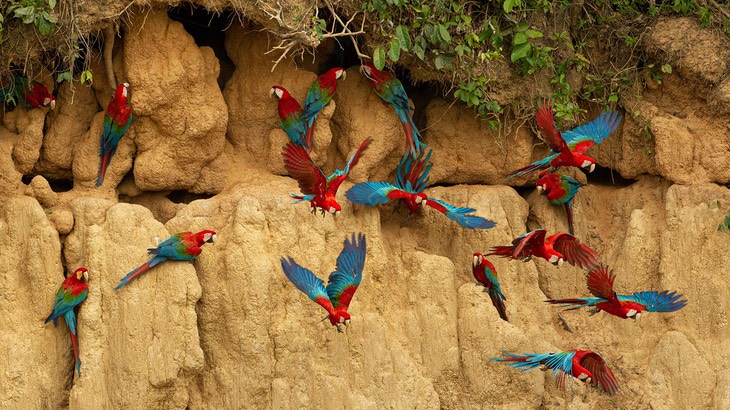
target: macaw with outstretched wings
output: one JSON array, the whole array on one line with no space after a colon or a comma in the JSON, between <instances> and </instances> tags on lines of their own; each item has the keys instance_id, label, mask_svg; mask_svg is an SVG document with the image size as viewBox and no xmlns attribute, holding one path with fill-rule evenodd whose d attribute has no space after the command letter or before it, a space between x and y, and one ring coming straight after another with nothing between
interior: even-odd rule
<instances>
[{"instance_id":1,"label":"macaw with outstretched wings","mask_svg":"<svg viewBox=\"0 0 730 410\"><path fill-rule=\"evenodd\" d=\"M492 247L487 255L497 255L513 259L519 259L528 262L533 256L542 258L559 267L565 261L577 267L591 269L598 266L600 258L595 251L572 235L562 232L546 238L546 229L538 229L522 235L512 241L512 245L498 246Z\"/></svg>"}]
</instances>

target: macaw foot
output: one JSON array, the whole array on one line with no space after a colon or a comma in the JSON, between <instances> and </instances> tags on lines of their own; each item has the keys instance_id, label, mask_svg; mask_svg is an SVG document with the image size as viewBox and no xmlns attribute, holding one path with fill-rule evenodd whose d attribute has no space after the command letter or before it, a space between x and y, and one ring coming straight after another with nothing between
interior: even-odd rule
<instances>
[{"instance_id":1,"label":"macaw foot","mask_svg":"<svg viewBox=\"0 0 730 410\"><path fill-rule=\"evenodd\" d=\"M594 307L589 310L589 316L592 316L600 312L601 310L601 309L597 307Z\"/></svg>"},{"instance_id":2,"label":"macaw foot","mask_svg":"<svg viewBox=\"0 0 730 410\"><path fill-rule=\"evenodd\" d=\"M311 206L311 213L315 215L316 215L317 211L317 208L313 206L312 208Z\"/></svg>"},{"instance_id":3,"label":"macaw foot","mask_svg":"<svg viewBox=\"0 0 730 410\"><path fill-rule=\"evenodd\" d=\"M523 257L521 260L524 262L530 262L532 258L532 255L528 255L530 256Z\"/></svg>"},{"instance_id":4,"label":"macaw foot","mask_svg":"<svg viewBox=\"0 0 730 410\"><path fill-rule=\"evenodd\" d=\"M326 214L326 211L323 209L321 209L321 213L323 218L325 218Z\"/></svg>"},{"instance_id":5,"label":"macaw foot","mask_svg":"<svg viewBox=\"0 0 730 410\"><path fill-rule=\"evenodd\" d=\"M344 331L342 330L342 326L339 324L334 325L336 326L337 330L339 333L343 333Z\"/></svg>"}]
</instances>

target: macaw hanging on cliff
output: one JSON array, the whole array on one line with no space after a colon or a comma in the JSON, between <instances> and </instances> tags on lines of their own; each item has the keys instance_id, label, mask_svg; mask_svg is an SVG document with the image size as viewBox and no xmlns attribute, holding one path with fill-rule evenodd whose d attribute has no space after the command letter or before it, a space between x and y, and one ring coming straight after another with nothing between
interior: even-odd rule
<instances>
[{"instance_id":1,"label":"macaw hanging on cliff","mask_svg":"<svg viewBox=\"0 0 730 410\"><path fill-rule=\"evenodd\" d=\"M598 266L600 258L594 250L582 243L574 236L564 232L555 234L545 239L546 229L538 229L522 235L512 241L512 245L492 247L487 255L497 255L508 258L529 261L533 256L542 258L559 267L565 261L577 267L591 269Z\"/></svg>"},{"instance_id":2,"label":"macaw hanging on cliff","mask_svg":"<svg viewBox=\"0 0 730 410\"><path fill-rule=\"evenodd\" d=\"M302 110L301 117L305 124L305 146L312 148L312 144L314 123L319 113L332 99L337 87L337 80L346 78L346 71L342 68L336 67L319 76L315 82L311 85L305 100L305 104Z\"/></svg>"},{"instance_id":3,"label":"macaw hanging on cliff","mask_svg":"<svg viewBox=\"0 0 730 410\"><path fill-rule=\"evenodd\" d=\"M286 276L297 288L325 309L328 314L325 319L329 319L331 324L337 328L338 332L342 332L342 325L349 327L351 317L348 311L349 305L361 281L366 255L366 239L364 234L358 234L356 239L354 232L352 238L345 240L343 249L337 259L336 270L330 274L327 286L309 270L299 265L290 257L281 259L281 265Z\"/></svg>"},{"instance_id":4,"label":"macaw hanging on cliff","mask_svg":"<svg viewBox=\"0 0 730 410\"><path fill-rule=\"evenodd\" d=\"M38 82L32 81L29 88L28 79L16 76L13 81L14 83L0 89L0 101L12 102L16 105L21 104L27 108L42 108L50 106L51 110L55 108L55 96L50 93L46 86Z\"/></svg>"},{"instance_id":5,"label":"macaw hanging on cliff","mask_svg":"<svg viewBox=\"0 0 730 410\"><path fill-rule=\"evenodd\" d=\"M384 204L391 200L398 200L405 204L408 209L408 214L403 222L404 224L411 215L421 209L421 205L427 205L441 212L449 219L458 223L464 227L472 229L488 229L494 227L497 223L471 214L477 211L472 208L462 208L451 205L435 198L428 197L423 191L428 183L428 175L432 166L430 162L431 150L424 157L424 150L420 153L417 159L411 156L411 151L407 151L400 161L396 174L395 185L385 182L366 182L358 183L346 192L346 196L352 203L370 206L375 206L379 204Z\"/></svg>"},{"instance_id":6,"label":"macaw hanging on cliff","mask_svg":"<svg viewBox=\"0 0 730 410\"><path fill-rule=\"evenodd\" d=\"M361 70L368 79L372 88L383 101L393 106L402 125L406 136L406 150L410 152L415 158L424 149L426 145L420 141L421 135L412 118L408 97L402 84L394 74L390 72L377 70L372 63L367 62L361 65Z\"/></svg>"},{"instance_id":7,"label":"macaw hanging on cliff","mask_svg":"<svg viewBox=\"0 0 730 410\"><path fill-rule=\"evenodd\" d=\"M270 91L270 96L278 100L278 113L280 124L291 140L295 144L300 145L308 150L312 148L305 139L306 129L306 125L302 118L302 109L299 103L290 94L287 90L279 86L273 86Z\"/></svg>"},{"instance_id":8,"label":"macaw hanging on cliff","mask_svg":"<svg viewBox=\"0 0 730 410\"><path fill-rule=\"evenodd\" d=\"M101 186L103 182L107 168L117 149L118 144L123 135L126 133L132 121L132 115L130 107L127 100L129 83L122 83L117 88L114 96L107 106L104 117L103 132L100 143L100 162L96 187Z\"/></svg>"},{"instance_id":9,"label":"macaw hanging on cliff","mask_svg":"<svg viewBox=\"0 0 730 410\"><path fill-rule=\"evenodd\" d=\"M77 269L74 273L65 278L56 295L52 312L46 319L44 323L54 322L54 327L58 325L59 318L63 316L69 329L71 339L75 358L75 368L80 377L80 362L78 345L77 341L76 318L74 308L82 303L88 295L88 286L86 282L88 279L88 270L82 267Z\"/></svg>"},{"instance_id":10,"label":"macaw hanging on cliff","mask_svg":"<svg viewBox=\"0 0 730 410\"><path fill-rule=\"evenodd\" d=\"M541 354L523 353L519 355L504 351L505 358L491 358L491 360L506 362L510 366L523 371L535 369L542 366L546 369L552 369L552 374L556 379L557 386L564 390L566 375L571 376L587 383L591 383L595 387L599 387L611 395L619 393L619 386L613 374L601 356L594 352L587 350L573 350L571 351Z\"/></svg>"},{"instance_id":11,"label":"macaw hanging on cliff","mask_svg":"<svg viewBox=\"0 0 730 410\"><path fill-rule=\"evenodd\" d=\"M683 295L665 290L661 292L651 291L636 292L632 295L618 295L613 289L615 274L607 267L602 265L590 271L587 278L588 291L596 297L589 298L552 299L545 301L552 304L560 304L568 310L573 310L585 307L593 307L589 311L591 316L603 310L610 314L624 319L629 318L639 320L642 312L674 312L686 306L687 300L681 299Z\"/></svg>"},{"instance_id":12,"label":"macaw hanging on cliff","mask_svg":"<svg viewBox=\"0 0 730 410\"><path fill-rule=\"evenodd\" d=\"M154 255L151 259L137 268L129 272L114 289L118 290L129 282L158 265L169 260L182 261L193 261L202 251L201 247L206 243L213 243L216 239L216 232L211 230L204 230L196 233L188 232L179 233L172 236L161 243L155 248L148 248L148 254Z\"/></svg>"},{"instance_id":13,"label":"macaw hanging on cliff","mask_svg":"<svg viewBox=\"0 0 730 410\"><path fill-rule=\"evenodd\" d=\"M583 155L593 145L600 143L614 131L620 123L622 118L616 111L602 112L597 118L590 122L579 126L572 130L566 131L561 134L557 129L553 119L553 106L551 101L544 99L536 114L537 123L551 150L549 156L533 163L526 167L516 170L505 179L529 174L535 171L550 168L556 168L562 166L578 167L589 172L593 171L595 167L595 160L590 157Z\"/></svg>"},{"instance_id":14,"label":"macaw hanging on cliff","mask_svg":"<svg viewBox=\"0 0 730 410\"><path fill-rule=\"evenodd\" d=\"M540 194L545 194L552 205L563 205L566 212L569 228L569 233L574 236L574 231L572 207L572 200L583 185L573 178L569 176L561 174L551 173L547 171L543 171L539 174L539 178L536 183L537 189Z\"/></svg>"},{"instance_id":15,"label":"macaw hanging on cliff","mask_svg":"<svg viewBox=\"0 0 730 410\"><path fill-rule=\"evenodd\" d=\"M366 138L349 160L343 170L337 170L326 178L323 173L310 157L306 149L302 146L291 143L287 144L282 153L285 165L291 177L296 180L303 195L291 194L292 198L296 199L295 203L309 201L314 214L319 207L323 216L328 212L336 216L341 210L341 206L336 199L337 190L347 177L352 168L356 165L365 150L371 142L371 138Z\"/></svg>"},{"instance_id":16,"label":"macaw hanging on cliff","mask_svg":"<svg viewBox=\"0 0 730 410\"><path fill-rule=\"evenodd\" d=\"M497 310L501 319L508 321L506 311L506 307L504 302L506 299L501 290L496 269L492 263L486 259L486 257L480 253L474 253L473 256L472 270L474 278L481 284L489 295L493 305Z\"/></svg>"}]
</instances>

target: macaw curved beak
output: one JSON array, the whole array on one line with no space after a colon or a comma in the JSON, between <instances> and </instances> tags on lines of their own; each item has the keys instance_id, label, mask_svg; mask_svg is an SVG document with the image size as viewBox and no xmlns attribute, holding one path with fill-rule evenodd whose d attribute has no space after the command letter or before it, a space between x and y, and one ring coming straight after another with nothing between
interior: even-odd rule
<instances>
[{"instance_id":1,"label":"macaw curved beak","mask_svg":"<svg viewBox=\"0 0 730 410\"><path fill-rule=\"evenodd\" d=\"M340 78L341 80L345 80L346 78L346 71L343 70Z\"/></svg>"},{"instance_id":2,"label":"macaw curved beak","mask_svg":"<svg viewBox=\"0 0 730 410\"><path fill-rule=\"evenodd\" d=\"M543 185L537 185L537 190L539 194L543 194L542 193L544 190L542 186Z\"/></svg>"},{"instance_id":3,"label":"macaw curved beak","mask_svg":"<svg viewBox=\"0 0 730 410\"><path fill-rule=\"evenodd\" d=\"M54 99L50 101L49 105L51 110L54 110L56 101L54 100L56 99Z\"/></svg>"},{"instance_id":4,"label":"macaw curved beak","mask_svg":"<svg viewBox=\"0 0 730 410\"><path fill-rule=\"evenodd\" d=\"M589 173L592 173L595 169L595 165L596 167L595 163L592 163L589 168Z\"/></svg>"}]
</instances>

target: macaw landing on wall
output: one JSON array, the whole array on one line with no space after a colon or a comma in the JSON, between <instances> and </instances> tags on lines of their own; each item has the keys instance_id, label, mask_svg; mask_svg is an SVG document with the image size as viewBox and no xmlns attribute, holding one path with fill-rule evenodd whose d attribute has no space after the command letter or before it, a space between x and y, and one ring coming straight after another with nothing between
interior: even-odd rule
<instances>
[{"instance_id":1,"label":"macaw landing on wall","mask_svg":"<svg viewBox=\"0 0 730 410\"><path fill-rule=\"evenodd\" d=\"M411 153L412 157L416 157L422 152L426 145L420 141L421 134L413 121L408 97L402 84L394 74L390 72L377 70L372 63L367 62L361 66L361 71L368 79L371 86L375 92L384 102L393 106L402 125L406 136L406 151Z\"/></svg>"},{"instance_id":2,"label":"macaw landing on wall","mask_svg":"<svg viewBox=\"0 0 730 410\"><path fill-rule=\"evenodd\" d=\"M536 114L537 123L550 148L550 155L523 168L517 170L505 178L505 180L513 177L526 175L538 170L563 166L577 167L591 173L595 168L595 160L583 154L594 145L600 143L614 131L620 123L622 118L616 111L602 112L597 118L590 122L579 126L572 130L566 131L561 134L557 129L553 119L553 103L544 99Z\"/></svg>"},{"instance_id":3,"label":"macaw landing on wall","mask_svg":"<svg viewBox=\"0 0 730 410\"><path fill-rule=\"evenodd\" d=\"M365 234L353 234L352 238L345 240L343 249L337 259L335 271L330 274L327 286L309 270L299 265L290 257L281 259L282 269L289 280L302 292L325 309L328 313L325 319L329 319L331 324L337 328L338 332L342 332L342 326L349 327L351 318L348 311L349 305L362 280L362 274L364 267L367 248Z\"/></svg>"},{"instance_id":4,"label":"macaw landing on wall","mask_svg":"<svg viewBox=\"0 0 730 410\"><path fill-rule=\"evenodd\" d=\"M534 256L544 259L557 266L561 266L564 261L580 268L591 269L599 264L599 256L595 251L572 235L562 232L545 238L546 230L538 229L522 235L512 241L512 245L498 246L492 247L487 255L497 255L511 259L517 259L527 262Z\"/></svg>"},{"instance_id":5,"label":"macaw landing on wall","mask_svg":"<svg viewBox=\"0 0 730 410\"><path fill-rule=\"evenodd\" d=\"M0 89L0 101L5 101L16 105L20 104L27 108L42 108L49 107L53 110L55 107L55 96L50 93L46 86L32 80L29 85L29 79L15 76L12 84Z\"/></svg>"},{"instance_id":6,"label":"macaw landing on wall","mask_svg":"<svg viewBox=\"0 0 730 410\"><path fill-rule=\"evenodd\" d=\"M588 290L596 297L590 298L550 299L545 302L553 304L558 304L571 310L579 309L585 307L592 307L589 311L591 316L596 313L604 311L610 314L624 319L629 318L639 320L642 312L674 312L680 310L686 305L687 301L682 299L683 295L675 292L664 291L660 292L652 291L636 292L632 295L618 295L613 289L615 275L607 266L599 266L589 272L587 279Z\"/></svg>"},{"instance_id":7,"label":"macaw landing on wall","mask_svg":"<svg viewBox=\"0 0 730 410\"><path fill-rule=\"evenodd\" d=\"M503 350L505 358L491 358L491 360L505 362L510 366L522 371L526 371L542 367L546 370L550 368L559 388L565 390L565 381L567 374L586 383L591 383L595 387L599 387L611 395L619 393L619 386L613 374L601 356L589 350L573 350L571 351L541 354L523 353L518 355Z\"/></svg>"},{"instance_id":8,"label":"macaw landing on wall","mask_svg":"<svg viewBox=\"0 0 730 410\"><path fill-rule=\"evenodd\" d=\"M344 68L336 67L319 76L315 82L311 85L306 97L304 106L302 109L301 119L305 122L305 145L311 148L313 139L313 135L314 123L320 111L332 100L337 88L337 81L340 79L344 80L347 77Z\"/></svg>"},{"instance_id":9,"label":"macaw landing on wall","mask_svg":"<svg viewBox=\"0 0 730 410\"><path fill-rule=\"evenodd\" d=\"M574 231L572 205L572 201L582 184L570 176L543 171L539 174L539 178L536 184L538 193L545 195L552 205L563 205L566 212L570 234L574 236Z\"/></svg>"},{"instance_id":10,"label":"macaw landing on wall","mask_svg":"<svg viewBox=\"0 0 730 410\"><path fill-rule=\"evenodd\" d=\"M296 200L294 203L309 201L313 213L320 209L324 217L327 211L336 216L341 210L341 206L335 198L340 185L344 182L352 168L356 165L365 150L371 142L371 138L366 138L348 161L344 170L337 170L326 178L322 171L313 161L304 147L291 143L287 144L282 153L285 165L291 177L296 180L303 195L290 194Z\"/></svg>"},{"instance_id":11,"label":"macaw landing on wall","mask_svg":"<svg viewBox=\"0 0 730 410\"><path fill-rule=\"evenodd\" d=\"M204 230L196 233L188 232L179 233L172 236L161 243L155 248L148 249L148 253L155 256L137 268L128 273L114 289L118 290L139 276L148 271L156 266L169 260L182 261L191 261L198 257L202 251L201 247L206 243L214 243L216 239L216 232L211 230Z\"/></svg>"},{"instance_id":12,"label":"macaw landing on wall","mask_svg":"<svg viewBox=\"0 0 730 410\"><path fill-rule=\"evenodd\" d=\"M277 108L279 120L282 127L293 143L302 146L309 151L311 148L311 141L305 141L306 125L302 117L302 109L300 105L290 94L287 90L279 86L273 86L270 91L270 97L277 99Z\"/></svg>"},{"instance_id":13,"label":"macaw landing on wall","mask_svg":"<svg viewBox=\"0 0 730 410\"><path fill-rule=\"evenodd\" d=\"M117 149L119 141L127 131L132 121L132 114L127 99L129 86L128 82L118 85L113 98L109 103L104 114L103 132L100 143L100 160L97 180L95 185L98 187L102 185L106 171Z\"/></svg>"},{"instance_id":14,"label":"macaw landing on wall","mask_svg":"<svg viewBox=\"0 0 730 410\"><path fill-rule=\"evenodd\" d=\"M82 267L77 269L74 273L65 278L56 295L52 312L46 319L44 323L54 322L54 327L58 325L59 318L63 316L69 329L69 332L72 343L75 361L75 367L78 375L80 376L80 362L77 338L76 321L76 315L73 309L82 303L88 295L88 287L87 283L88 277L88 270Z\"/></svg>"},{"instance_id":15,"label":"macaw landing on wall","mask_svg":"<svg viewBox=\"0 0 730 410\"><path fill-rule=\"evenodd\" d=\"M387 203L391 200L397 200L408 208L408 213L401 226L408 220L410 216L420 210L422 206L426 205L441 212L449 219L458 223L464 227L472 229L488 229L496 226L495 222L472 214L477 211L472 208L463 208L454 206L435 198L428 197L423 191L428 183L428 175L432 165L429 161L432 152L430 149L425 156L423 151L415 158L407 151L398 166L394 185L387 182L366 182L358 183L346 192L346 196L352 203L369 206L374 206Z\"/></svg>"},{"instance_id":16,"label":"macaw landing on wall","mask_svg":"<svg viewBox=\"0 0 730 410\"><path fill-rule=\"evenodd\" d=\"M503 294L501 290L496 269L492 263L486 259L486 257L480 253L473 253L472 272L474 277L480 285L484 286L485 290L489 295L493 305L497 310L501 319L508 321L505 303L506 298Z\"/></svg>"}]
</instances>

